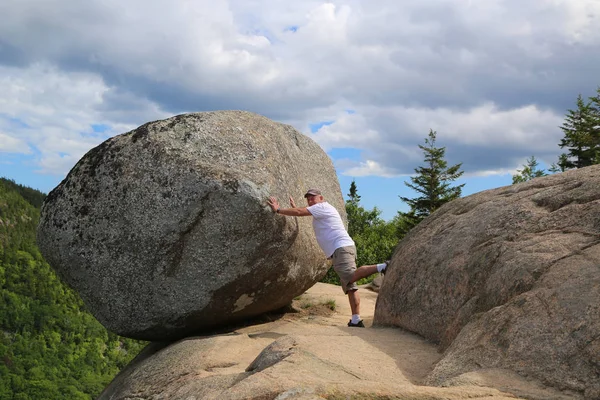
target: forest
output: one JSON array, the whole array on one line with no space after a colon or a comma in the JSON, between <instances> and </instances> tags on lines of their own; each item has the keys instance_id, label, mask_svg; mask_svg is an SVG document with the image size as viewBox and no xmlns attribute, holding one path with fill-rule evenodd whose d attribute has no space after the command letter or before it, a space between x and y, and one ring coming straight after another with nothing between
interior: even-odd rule
<instances>
[{"instance_id":1,"label":"forest","mask_svg":"<svg viewBox=\"0 0 600 400\"><path fill-rule=\"evenodd\" d=\"M54 271L44 260L36 245L35 236L44 194L33 189L25 187L7 179L0 178L0 356L0 398L8 400L73 399L94 399L123 367L144 347L146 343L121 337L107 331L86 309L78 295L59 280Z\"/></svg>"}]
</instances>

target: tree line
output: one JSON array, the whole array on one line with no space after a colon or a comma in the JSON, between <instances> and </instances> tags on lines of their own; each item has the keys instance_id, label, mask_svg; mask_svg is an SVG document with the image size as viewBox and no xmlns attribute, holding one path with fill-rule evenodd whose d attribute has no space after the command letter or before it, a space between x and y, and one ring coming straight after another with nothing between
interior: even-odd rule
<instances>
[{"instance_id":1,"label":"tree line","mask_svg":"<svg viewBox=\"0 0 600 400\"><path fill-rule=\"evenodd\" d=\"M12 400L65 399L89 400L97 397L119 371L144 347L146 343L121 337L109 332L88 312L79 296L59 280L54 271L44 260L36 245L35 238L40 210L45 194L0 177L0 399Z\"/></svg>"}]
</instances>

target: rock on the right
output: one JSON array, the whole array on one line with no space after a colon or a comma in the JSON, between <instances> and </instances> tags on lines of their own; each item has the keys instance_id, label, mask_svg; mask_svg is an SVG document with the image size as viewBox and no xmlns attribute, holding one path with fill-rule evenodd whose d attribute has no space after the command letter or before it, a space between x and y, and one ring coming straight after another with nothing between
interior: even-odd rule
<instances>
[{"instance_id":1,"label":"rock on the right","mask_svg":"<svg viewBox=\"0 0 600 400\"><path fill-rule=\"evenodd\" d=\"M545 384L590 399L600 399L600 166L592 166L536 179L523 183L477 193L446 204L412 230L397 246L379 293L374 320L374 324L399 326L439 343L444 355L428 378L428 384L443 385L456 376L479 369L504 368L541 381Z\"/></svg>"}]
</instances>

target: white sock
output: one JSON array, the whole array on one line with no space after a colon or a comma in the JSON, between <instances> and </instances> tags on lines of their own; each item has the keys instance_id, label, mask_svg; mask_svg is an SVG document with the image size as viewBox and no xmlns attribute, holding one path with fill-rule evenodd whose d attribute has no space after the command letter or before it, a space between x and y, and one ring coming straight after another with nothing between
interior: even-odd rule
<instances>
[{"instance_id":1,"label":"white sock","mask_svg":"<svg viewBox=\"0 0 600 400\"><path fill-rule=\"evenodd\" d=\"M351 323L353 324L357 324L360 320L360 318L359 314L353 314L351 319Z\"/></svg>"},{"instance_id":2,"label":"white sock","mask_svg":"<svg viewBox=\"0 0 600 400\"><path fill-rule=\"evenodd\" d=\"M386 263L376 264L377 270L379 272L381 272L386 269L387 265Z\"/></svg>"}]
</instances>

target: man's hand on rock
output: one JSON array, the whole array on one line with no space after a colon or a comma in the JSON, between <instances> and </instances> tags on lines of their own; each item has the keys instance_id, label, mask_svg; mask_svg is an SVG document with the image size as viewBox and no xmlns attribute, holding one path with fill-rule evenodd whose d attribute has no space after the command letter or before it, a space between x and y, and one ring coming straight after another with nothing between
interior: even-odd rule
<instances>
[{"instance_id":1,"label":"man's hand on rock","mask_svg":"<svg viewBox=\"0 0 600 400\"><path fill-rule=\"evenodd\" d=\"M278 201L274 196L270 196L268 201L267 202L268 204L271 208L273 212L277 212L278 211L280 207Z\"/></svg>"},{"instance_id":2,"label":"man's hand on rock","mask_svg":"<svg viewBox=\"0 0 600 400\"><path fill-rule=\"evenodd\" d=\"M289 197L290 205L292 208L296 208L296 205L294 199L293 200L292 196Z\"/></svg>"}]
</instances>

